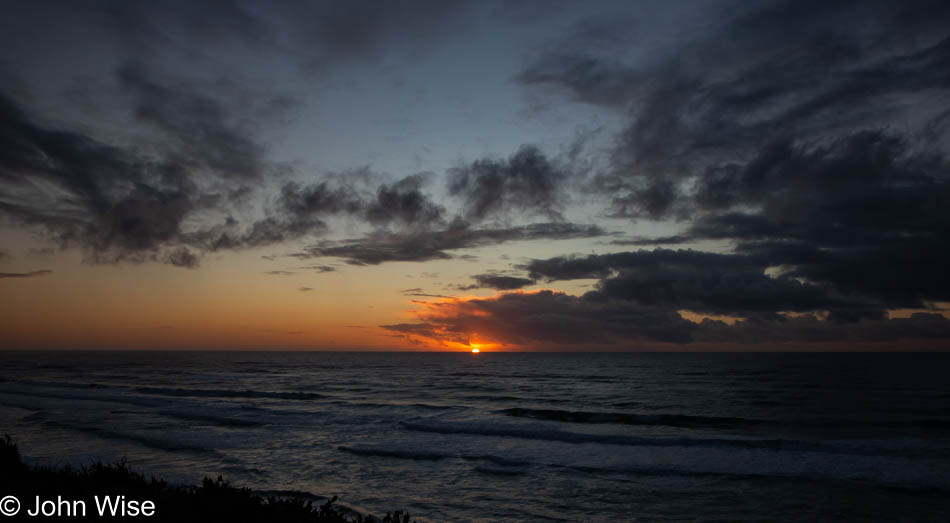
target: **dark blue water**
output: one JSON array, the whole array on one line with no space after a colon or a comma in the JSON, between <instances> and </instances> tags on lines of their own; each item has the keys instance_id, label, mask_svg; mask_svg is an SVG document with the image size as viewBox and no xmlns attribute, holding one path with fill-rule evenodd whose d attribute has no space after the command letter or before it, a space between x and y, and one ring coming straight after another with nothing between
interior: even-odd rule
<instances>
[{"instance_id":1,"label":"dark blue water","mask_svg":"<svg viewBox=\"0 0 950 523\"><path fill-rule=\"evenodd\" d=\"M370 513L400 508L430 520L643 520L870 520L949 521L950 505L950 354L575 354L135 352L32 353L0 353L0 429L20 440L22 453L35 462L81 464L125 458L136 468L176 482L196 483L203 477L221 474L238 484L269 491L291 490L339 497L347 505Z\"/></svg>"}]
</instances>

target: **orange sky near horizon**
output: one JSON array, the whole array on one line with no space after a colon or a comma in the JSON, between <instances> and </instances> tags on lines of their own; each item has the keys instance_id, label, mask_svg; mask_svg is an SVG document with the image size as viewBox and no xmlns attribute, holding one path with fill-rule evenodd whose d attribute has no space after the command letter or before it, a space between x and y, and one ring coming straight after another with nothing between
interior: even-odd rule
<instances>
[{"instance_id":1,"label":"orange sky near horizon","mask_svg":"<svg viewBox=\"0 0 950 523\"><path fill-rule=\"evenodd\" d=\"M415 341L379 326L414 320L417 302L432 298L412 296L405 291L473 297L495 295L493 290L460 291L455 287L470 282L472 263L461 260L437 260L424 263L398 262L375 266L351 266L333 259L304 262L290 258L267 259L262 256L274 254L272 250L231 251L203 261L201 268L190 270L159 263L100 265L84 263L80 251L66 250L51 256L19 256L14 263L4 263L4 272L52 271L41 276L0 279L0 317L0 349L299 349L322 350L471 350L467 347ZM482 267L494 265L484 259L490 255L499 268L510 263L499 257L502 252L519 252L522 246L509 244L503 251L498 248L480 249ZM336 267L336 271L319 273L301 268L318 262ZM581 290L583 282L565 286Z\"/></svg>"},{"instance_id":2,"label":"orange sky near horizon","mask_svg":"<svg viewBox=\"0 0 950 523\"><path fill-rule=\"evenodd\" d=\"M0 349L176 349L409 350L468 351L477 346L482 352L513 350L562 350L576 347L512 343L487 332L448 333L440 340L400 333L380 326L416 322L443 305L495 297L501 293L488 289L459 291L472 272L472 263L460 260L440 260L419 264L404 262L358 267L327 259L337 270L321 274L298 269L309 264L285 258L276 261L262 257L269 251L230 253L206 260L198 270L188 270L157 263L102 265L83 264L81 252L65 251L56 256L5 264L6 271L51 270L48 274L26 278L7 278L0 280L4 300L0 300ZM760 345L726 344L674 344L653 342L619 346L585 347L594 350L762 350ZM502 268L511 264L500 253L519 252L519 244L480 250L480 264ZM579 295L590 289L592 279L559 283L553 290ZM899 350L908 343L862 344L868 350ZM683 317L696 323L708 316L729 322L735 319L679 311ZM839 342L811 346L817 350L838 350L852 348ZM916 311L893 310L890 317L905 317ZM551 284L540 284L520 293L552 288ZM794 344L777 344L778 349L799 350ZM418 289L420 293L450 296L411 296ZM287 271L287 275L271 275L270 271ZM574 251L589 247L568 245Z\"/></svg>"}]
</instances>

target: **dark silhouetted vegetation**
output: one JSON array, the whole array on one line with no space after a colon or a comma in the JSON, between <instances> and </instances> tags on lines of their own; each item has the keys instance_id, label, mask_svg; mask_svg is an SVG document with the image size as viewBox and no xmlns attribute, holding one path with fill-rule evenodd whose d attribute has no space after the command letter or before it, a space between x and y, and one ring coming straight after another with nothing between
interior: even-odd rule
<instances>
[{"instance_id":1,"label":"dark silhouetted vegetation","mask_svg":"<svg viewBox=\"0 0 950 523\"><path fill-rule=\"evenodd\" d=\"M86 467L59 467L29 466L22 461L17 445L8 434L0 439L0 496L15 495L21 502L20 518L25 518L27 509L34 507L36 496L55 501L58 495L67 500L82 500L86 502L86 515L90 520L99 517L93 496L125 496L125 500L152 501L155 505L154 515L147 517L109 517L110 520L133 520L189 522L243 522L248 521L285 522L356 523L410 523L409 515L399 510L379 518L345 511L335 504L336 496L323 503L314 504L314 500L301 495L263 495L248 488L234 487L220 476L216 479L204 478L200 486L175 486L154 477L148 479L142 474L133 470L124 462L113 464L96 463Z\"/></svg>"}]
</instances>

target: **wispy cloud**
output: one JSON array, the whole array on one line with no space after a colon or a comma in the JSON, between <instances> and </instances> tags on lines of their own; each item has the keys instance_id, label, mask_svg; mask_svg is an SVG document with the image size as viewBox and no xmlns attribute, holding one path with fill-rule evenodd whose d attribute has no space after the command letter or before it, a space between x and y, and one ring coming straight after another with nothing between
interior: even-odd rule
<instances>
[{"instance_id":1,"label":"wispy cloud","mask_svg":"<svg viewBox=\"0 0 950 523\"><path fill-rule=\"evenodd\" d=\"M442 230L401 233L381 231L359 239L346 240L341 242L323 242L291 255L304 259L320 257L339 257L354 265L376 265L387 262L402 261L419 262L454 258L448 251L480 247L508 242L551 239L589 238L606 235L606 231L595 225L582 225L567 223L542 223L504 228L474 228L465 221L455 220Z\"/></svg>"},{"instance_id":2,"label":"wispy cloud","mask_svg":"<svg viewBox=\"0 0 950 523\"><path fill-rule=\"evenodd\" d=\"M495 274L479 274L472 277L475 281L473 284L460 286L460 290L470 290L480 288L489 288L497 290L510 290L519 289L531 285L535 283L533 279Z\"/></svg>"},{"instance_id":3,"label":"wispy cloud","mask_svg":"<svg viewBox=\"0 0 950 523\"><path fill-rule=\"evenodd\" d=\"M35 270L30 272L20 273L0 273L0 279L11 278L28 278L50 274L54 271L48 270Z\"/></svg>"}]
</instances>

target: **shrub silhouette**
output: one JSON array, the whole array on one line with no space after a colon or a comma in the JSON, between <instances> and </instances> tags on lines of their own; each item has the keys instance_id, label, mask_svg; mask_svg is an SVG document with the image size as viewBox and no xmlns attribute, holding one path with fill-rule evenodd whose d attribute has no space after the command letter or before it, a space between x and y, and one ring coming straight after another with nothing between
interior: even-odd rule
<instances>
[{"instance_id":1,"label":"shrub silhouette","mask_svg":"<svg viewBox=\"0 0 950 523\"><path fill-rule=\"evenodd\" d=\"M388 513L380 519L359 514L348 514L335 504L336 496L319 505L301 495L281 496L274 495L266 496L247 488L233 486L221 476L216 479L204 478L200 486L173 486L164 481L153 477L149 478L133 470L124 461L113 464L95 463L87 467L57 467L29 466L22 462L17 445L8 434L0 439L0 494L17 496L21 502L21 510L17 517L8 519L26 518L26 511L36 496L47 499L85 500L87 517L98 517L92 496L124 495L127 500L153 501L156 507L155 514L147 518L125 518L131 521L138 520L188 522L232 522L259 521L280 523L287 522L346 523L410 523L410 516L402 510ZM121 521L120 517L109 517L110 520Z\"/></svg>"}]
</instances>

